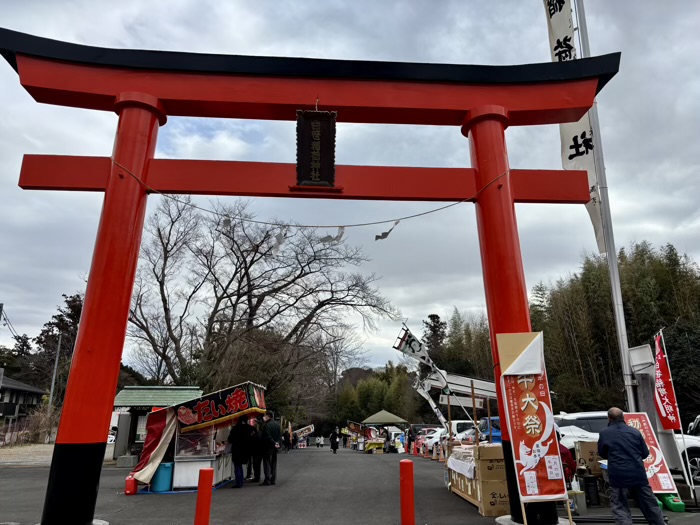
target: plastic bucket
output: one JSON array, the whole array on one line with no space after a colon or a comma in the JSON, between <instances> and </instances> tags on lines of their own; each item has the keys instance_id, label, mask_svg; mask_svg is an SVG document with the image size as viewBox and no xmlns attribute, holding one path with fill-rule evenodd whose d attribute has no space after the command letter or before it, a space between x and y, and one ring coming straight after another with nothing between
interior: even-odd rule
<instances>
[{"instance_id":1,"label":"plastic bucket","mask_svg":"<svg viewBox=\"0 0 700 525\"><path fill-rule=\"evenodd\" d=\"M173 470L174 463L161 463L157 469L151 481L151 492L167 492L172 490Z\"/></svg>"}]
</instances>

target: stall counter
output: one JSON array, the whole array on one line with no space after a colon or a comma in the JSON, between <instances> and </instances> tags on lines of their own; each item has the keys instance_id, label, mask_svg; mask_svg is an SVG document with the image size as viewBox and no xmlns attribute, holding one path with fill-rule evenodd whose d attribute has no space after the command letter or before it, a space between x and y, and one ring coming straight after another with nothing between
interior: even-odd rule
<instances>
[{"instance_id":1,"label":"stall counter","mask_svg":"<svg viewBox=\"0 0 700 525\"><path fill-rule=\"evenodd\" d=\"M224 454L216 456L186 456L176 457L175 461L173 477L173 490L192 488L198 487L199 471L203 468L214 468L214 484L217 485L224 481L232 478L233 474L233 467L231 454Z\"/></svg>"}]
</instances>

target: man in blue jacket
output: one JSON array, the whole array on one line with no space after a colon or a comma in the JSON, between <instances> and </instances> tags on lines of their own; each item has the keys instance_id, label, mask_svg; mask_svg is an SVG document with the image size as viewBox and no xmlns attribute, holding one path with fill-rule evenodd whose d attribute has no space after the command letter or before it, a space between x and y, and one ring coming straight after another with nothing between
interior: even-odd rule
<instances>
[{"instance_id":1,"label":"man in blue jacket","mask_svg":"<svg viewBox=\"0 0 700 525\"><path fill-rule=\"evenodd\" d=\"M600 433L598 443L598 452L601 457L608 460L608 472L611 489L610 494L610 500L613 516L617 525L632 525L632 518L627 497L627 491L632 492L637 502L639 507L649 524L656 525L664 525L664 518L649 484L643 462L649 455L649 451L640 432L626 424L623 411L618 408L611 408L608 412L608 427Z\"/></svg>"}]
</instances>

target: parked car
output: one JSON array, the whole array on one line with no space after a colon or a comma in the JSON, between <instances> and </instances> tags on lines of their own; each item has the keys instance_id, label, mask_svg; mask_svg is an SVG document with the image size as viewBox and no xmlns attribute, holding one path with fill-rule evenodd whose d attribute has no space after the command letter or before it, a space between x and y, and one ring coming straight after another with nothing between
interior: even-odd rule
<instances>
[{"instance_id":1,"label":"parked car","mask_svg":"<svg viewBox=\"0 0 700 525\"><path fill-rule=\"evenodd\" d=\"M476 431L476 427L472 427L467 430L460 432L455 435L455 441L465 442L469 443L473 443L475 440Z\"/></svg>"},{"instance_id":2,"label":"parked car","mask_svg":"<svg viewBox=\"0 0 700 525\"><path fill-rule=\"evenodd\" d=\"M420 450L425 441L427 437L435 432L439 428L431 426L432 427L427 427L421 428L418 432L415 437L415 447Z\"/></svg>"},{"instance_id":3,"label":"parked car","mask_svg":"<svg viewBox=\"0 0 700 525\"><path fill-rule=\"evenodd\" d=\"M438 444L444 435L446 435L446 429L440 428L431 434L426 436L425 443L428 450L432 452L433 448Z\"/></svg>"},{"instance_id":4,"label":"parked car","mask_svg":"<svg viewBox=\"0 0 700 525\"><path fill-rule=\"evenodd\" d=\"M469 420L451 420L451 428L453 436L467 431L475 426L473 421Z\"/></svg>"},{"instance_id":5,"label":"parked car","mask_svg":"<svg viewBox=\"0 0 700 525\"><path fill-rule=\"evenodd\" d=\"M492 416L490 419L486 417L481 418L477 430L479 441L490 441L493 443L501 443L502 439L501 440L500 418L497 416Z\"/></svg>"},{"instance_id":6,"label":"parked car","mask_svg":"<svg viewBox=\"0 0 700 525\"><path fill-rule=\"evenodd\" d=\"M561 443L573 452L575 448L575 441L598 441L599 433L608 426L607 411L597 411L596 412L562 413L554 417L555 421L559 427L562 438ZM693 479L696 484L700 483L700 437L688 435L675 434L674 438L679 450L684 457L687 455Z\"/></svg>"}]
</instances>

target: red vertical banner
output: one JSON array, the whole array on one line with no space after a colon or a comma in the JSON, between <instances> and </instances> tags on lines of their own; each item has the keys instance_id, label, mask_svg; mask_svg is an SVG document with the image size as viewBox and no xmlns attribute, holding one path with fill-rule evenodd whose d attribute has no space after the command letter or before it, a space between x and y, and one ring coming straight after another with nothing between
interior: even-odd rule
<instances>
[{"instance_id":1,"label":"red vertical banner","mask_svg":"<svg viewBox=\"0 0 700 525\"><path fill-rule=\"evenodd\" d=\"M669 469L662 451L652 427L648 414L644 413L624 413L625 422L630 426L640 431L650 452L649 456L644 461L644 465L649 483L654 493L678 493L677 488Z\"/></svg>"},{"instance_id":2,"label":"red vertical banner","mask_svg":"<svg viewBox=\"0 0 700 525\"><path fill-rule=\"evenodd\" d=\"M503 372L501 379L501 386L507 418L508 431L511 438L513 456L517 474L520 497L523 502L528 502L567 499L567 494L563 469L555 430L550 393L544 363L542 333L524 333L522 334L498 334L498 346Z\"/></svg>"},{"instance_id":3,"label":"red vertical banner","mask_svg":"<svg viewBox=\"0 0 700 525\"><path fill-rule=\"evenodd\" d=\"M681 430L681 424L675 392L671 377L670 370L666 356L662 346L662 335L658 333L655 337L655 398L656 410L664 430Z\"/></svg>"}]
</instances>

